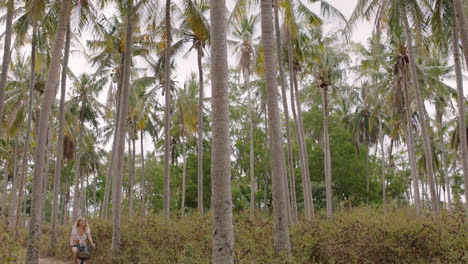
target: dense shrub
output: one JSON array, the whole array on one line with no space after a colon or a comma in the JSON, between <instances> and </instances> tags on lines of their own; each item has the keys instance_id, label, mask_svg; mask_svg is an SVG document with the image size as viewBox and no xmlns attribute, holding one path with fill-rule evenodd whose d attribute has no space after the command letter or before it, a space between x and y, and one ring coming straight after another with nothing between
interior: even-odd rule
<instances>
[{"instance_id":1,"label":"dense shrub","mask_svg":"<svg viewBox=\"0 0 468 264\"><path fill-rule=\"evenodd\" d=\"M319 218L311 222L299 224L291 228L291 240L293 251L293 263L445 263L468 263L468 228L463 216L444 216L435 219L429 215L417 218L410 210L402 209L384 214L372 209L354 209L349 211L337 213L332 219ZM152 217L128 220L124 217L121 231L122 251L118 263L210 263L211 253L211 217L207 216L203 218L194 216L167 220L162 217ZM271 217L259 216L252 220L247 215L241 214L235 216L234 223L236 246L235 250L238 263L285 263L285 260L274 255L273 246L273 227ZM112 232L112 221L95 219L92 221L92 234L98 246L94 252L93 263L110 263L111 258L110 251ZM70 258L69 240L70 226L59 228L59 244L54 253L61 258ZM44 226L41 252L46 255L47 249L49 228Z\"/></svg>"},{"instance_id":2,"label":"dense shrub","mask_svg":"<svg viewBox=\"0 0 468 264\"><path fill-rule=\"evenodd\" d=\"M12 263L20 263L24 262L24 254L25 252L21 243L20 244L21 240L14 239L14 232L8 229L7 221L4 218L0 217L0 262L5 264ZM23 237L23 234L20 235Z\"/></svg>"}]
</instances>

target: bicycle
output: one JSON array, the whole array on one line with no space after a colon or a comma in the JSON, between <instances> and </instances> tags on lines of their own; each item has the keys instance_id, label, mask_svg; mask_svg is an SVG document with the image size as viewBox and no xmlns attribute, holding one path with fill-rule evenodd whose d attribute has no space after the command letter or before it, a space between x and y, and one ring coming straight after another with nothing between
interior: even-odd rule
<instances>
[{"instance_id":1,"label":"bicycle","mask_svg":"<svg viewBox=\"0 0 468 264\"><path fill-rule=\"evenodd\" d=\"M79 245L78 248L77 256L78 258L78 263L81 264L86 264L87 260L89 260L91 256L91 252L94 247L93 245L90 247L89 247L85 245Z\"/></svg>"}]
</instances>

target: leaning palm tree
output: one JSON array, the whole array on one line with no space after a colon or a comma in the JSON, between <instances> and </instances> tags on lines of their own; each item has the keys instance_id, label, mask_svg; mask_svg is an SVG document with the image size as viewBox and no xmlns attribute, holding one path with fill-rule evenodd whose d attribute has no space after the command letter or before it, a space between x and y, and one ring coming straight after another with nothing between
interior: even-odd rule
<instances>
[{"instance_id":1,"label":"leaning palm tree","mask_svg":"<svg viewBox=\"0 0 468 264\"><path fill-rule=\"evenodd\" d=\"M14 6L14 0L9 0L5 2L7 11L6 12L5 31L3 51L3 58L1 70L0 81L0 129L2 126L3 115L4 105L4 100L7 83L8 72L10 64L11 58L11 51L10 53L11 46L11 42L13 33L13 29L12 25L15 7Z\"/></svg>"},{"instance_id":2,"label":"leaning palm tree","mask_svg":"<svg viewBox=\"0 0 468 264\"><path fill-rule=\"evenodd\" d=\"M230 154L229 106L228 89L228 71L226 30L226 18L225 16L226 4L225 0L210 0L210 20L211 24L210 37L211 47L212 105L212 149L211 170L212 192L212 206L213 210L212 221L212 232L213 236L212 245L212 262L215 264L234 264L234 241L232 217L231 177Z\"/></svg>"},{"instance_id":3,"label":"leaning palm tree","mask_svg":"<svg viewBox=\"0 0 468 264\"><path fill-rule=\"evenodd\" d=\"M411 75L411 81L414 92L423 140L427 178L428 178L432 205L432 209L437 215L439 212L439 203L437 197L435 186L434 173L430 135L427 121L426 112L420 86L416 62L416 56L414 48L412 28L409 22L411 16L415 29L420 30L424 29L425 14L422 9L417 0L392 0L388 1L370 0L359 0L357 5L350 19L346 29L347 33L351 31L351 27L362 17L369 19L375 15L374 20L374 25L380 32L385 24L385 21L389 21L387 30L391 34L397 29L402 27L404 28L406 44L408 51L409 70Z\"/></svg>"},{"instance_id":4,"label":"leaning palm tree","mask_svg":"<svg viewBox=\"0 0 468 264\"><path fill-rule=\"evenodd\" d=\"M286 204L287 200L284 179L285 165L280 123L279 109L277 99L276 67L274 57L273 20L271 1L265 0L261 0L261 17L262 41L264 53L265 67L265 74L267 94L267 99L269 122L268 121L270 136L270 148L271 162L274 211L274 245L277 252L289 254L291 249L289 234L287 205Z\"/></svg>"},{"instance_id":5,"label":"leaning palm tree","mask_svg":"<svg viewBox=\"0 0 468 264\"><path fill-rule=\"evenodd\" d=\"M59 79L62 54L65 41L65 36L69 19L71 6L71 0L63 0L60 8L58 24L52 50L49 71L44 89L44 93L39 116L38 130L36 142L36 150L34 164L33 184L31 206L32 209L29 224L29 230L27 243L26 260L26 264L35 264L38 260L38 250L40 239L40 226L42 212L41 208L43 173L45 158L45 153L49 116L55 95L55 91L57 84L57 80Z\"/></svg>"}]
</instances>

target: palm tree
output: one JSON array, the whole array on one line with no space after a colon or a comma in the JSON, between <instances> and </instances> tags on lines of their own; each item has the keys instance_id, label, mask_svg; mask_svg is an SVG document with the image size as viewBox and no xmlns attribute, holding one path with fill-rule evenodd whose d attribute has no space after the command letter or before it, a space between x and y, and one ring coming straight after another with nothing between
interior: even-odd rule
<instances>
[{"instance_id":1,"label":"palm tree","mask_svg":"<svg viewBox=\"0 0 468 264\"><path fill-rule=\"evenodd\" d=\"M32 195L31 206L31 215L29 223L29 232L27 241L26 264L35 264L38 260L38 250L40 239L40 231L41 207L43 174L43 170L45 159L44 155L46 146L49 115L55 96L55 91L60 72L61 56L65 41L65 36L70 14L71 0L63 0L60 9L59 20L52 50L49 71L47 76L39 118L37 138L36 142L37 144L34 162L35 165L34 170Z\"/></svg>"},{"instance_id":2,"label":"palm tree","mask_svg":"<svg viewBox=\"0 0 468 264\"><path fill-rule=\"evenodd\" d=\"M197 52L197 59L199 83L198 130L198 140L197 142L198 152L198 208L200 215L203 215L203 115L204 85L202 61L204 54L204 49L210 38L210 29L209 24L203 14L208 10L208 6L204 0L199 1L185 0L185 8L183 14L184 19L181 28L184 35L183 41L191 43L191 47L190 50L195 49Z\"/></svg>"},{"instance_id":3,"label":"palm tree","mask_svg":"<svg viewBox=\"0 0 468 264\"><path fill-rule=\"evenodd\" d=\"M287 205L286 204L287 200L284 179L285 166L284 157L284 153L282 141L279 112L277 100L278 93L276 79L276 67L274 57L273 20L271 1L265 0L261 0L261 16L262 42L264 50L265 70L265 74L267 93L267 99L269 122L268 121L270 136L270 152L271 160L272 178L274 213L274 242L275 250L289 255L291 248L289 234Z\"/></svg>"},{"instance_id":4,"label":"palm tree","mask_svg":"<svg viewBox=\"0 0 468 264\"><path fill-rule=\"evenodd\" d=\"M392 21L389 24L389 32L391 33L402 25L405 31L406 37L406 44L408 51L409 68L411 75L412 86L414 90L417 108L423 140L423 144L425 156L426 171L429 183L429 187L431 195L432 209L437 215L439 212L439 204L436 193L435 186L431 144L424 103L421 92L416 63L415 52L413 46L413 35L411 26L410 26L408 17L411 16L416 29L420 30L423 28L424 14L417 0L396 0L383 2L375 0L359 0L357 5L351 17L347 26L348 32L351 27L360 17L365 17L369 20L371 15L376 14L374 23L379 30L385 21Z\"/></svg>"},{"instance_id":5,"label":"palm tree","mask_svg":"<svg viewBox=\"0 0 468 264\"><path fill-rule=\"evenodd\" d=\"M211 29L210 33L211 47L212 105L212 151L211 162L212 200L211 204L213 209L212 224L212 232L213 236L212 247L212 262L215 264L234 264L234 241L232 217L231 179L230 150L229 113L228 82L228 73L226 29L226 19L225 14L226 8L226 4L225 0L210 0L210 15Z\"/></svg>"},{"instance_id":6,"label":"palm tree","mask_svg":"<svg viewBox=\"0 0 468 264\"><path fill-rule=\"evenodd\" d=\"M66 84L68 64L70 49L71 35L70 24L68 24L67 28L65 44L64 58L62 64L61 89L59 108L58 127L57 150L55 168L53 191L52 213L51 220L50 243L49 248L52 249L56 248L57 242L57 229L56 231L58 216L59 193L60 189L60 179L62 167L63 148L64 134L65 112L65 104Z\"/></svg>"},{"instance_id":7,"label":"palm tree","mask_svg":"<svg viewBox=\"0 0 468 264\"><path fill-rule=\"evenodd\" d=\"M113 230L112 235L112 252L117 255L120 251L120 236L121 214L122 178L124 158L125 138L127 123L130 83L130 72L132 65L132 41L134 21L136 13L133 6L133 0L128 0L126 8L126 24L125 45L123 57L124 57L121 92L120 97L120 104L116 130L114 138L115 146L115 154L116 162L112 169L112 174L115 177L113 182L112 201Z\"/></svg>"},{"instance_id":8,"label":"palm tree","mask_svg":"<svg viewBox=\"0 0 468 264\"><path fill-rule=\"evenodd\" d=\"M454 25L453 25L459 33L459 39L461 39L462 47L462 49L464 53L466 63L468 66L468 33L467 29L465 13L463 12L465 9L463 0L453 0L453 11L455 17L455 21L453 21ZM465 184L468 180L467 175L465 172ZM468 193L465 193L465 198L467 194Z\"/></svg>"},{"instance_id":9,"label":"palm tree","mask_svg":"<svg viewBox=\"0 0 468 264\"><path fill-rule=\"evenodd\" d=\"M7 83L8 71L10 65L11 57L11 53L10 48L11 50L12 30L12 24L15 7L14 9L14 0L9 0L5 3L7 8L5 26L6 27L5 32L5 38L3 50L3 60L1 69L0 82L0 129L2 126L4 105L4 100Z\"/></svg>"},{"instance_id":10,"label":"palm tree","mask_svg":"<svg viewBox=\"0 0 468 264\"><path fill-rule=\"evenodd\" d=\"M240 25L234 25L233 35L241 41L235 41L235 52L240 53L239 65L244 81L244 85L248 94L247 101L248 99L249 132L250 151L249 156L249 162L250 166L249 170L251 191L250 196L250 212L252 217L254 215L255 207L255 188L254 165L254 141L253 134L254 130L253 121L253 107L251 95L250 78L252 73L254 45L253 40L254 32L258 16L250 16L249 18L245 17L239 21Z\"/></svg>"},{"instance_id":11,"label":"palm tree","mask_svg":"<svg viewBox=\"0 0 468 264\"><path fill-rule=\"evenodd\" d=\"M171 52L169 47L171 47L171 0L166 0L165 15L165 47L164 88L165 101L164 116L164 133L165 137L164 154L164 204L163 209L165 217L170 218L170 168L169 164L170 158L170 119L171 85L171 73L170 62Z\"/></svg>"}]
</instances>

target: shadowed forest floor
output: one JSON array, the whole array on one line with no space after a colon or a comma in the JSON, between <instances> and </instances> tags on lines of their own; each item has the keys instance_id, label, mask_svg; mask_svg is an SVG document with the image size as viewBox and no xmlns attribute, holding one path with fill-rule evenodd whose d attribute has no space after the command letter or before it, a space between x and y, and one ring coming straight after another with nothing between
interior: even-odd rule
<instances>
[{"instance_id":1,"label":"shadowed forest floor","mask_svg":"<svg viewBox=\"0 0 468 264\"><path fill-rule=\"evenodd\" d=\"M39 264L71 264L74 262L72 261L67 262L63 261L57 260L50 258L40 258L39 260Z\"/></svg>"}]
</instances>

